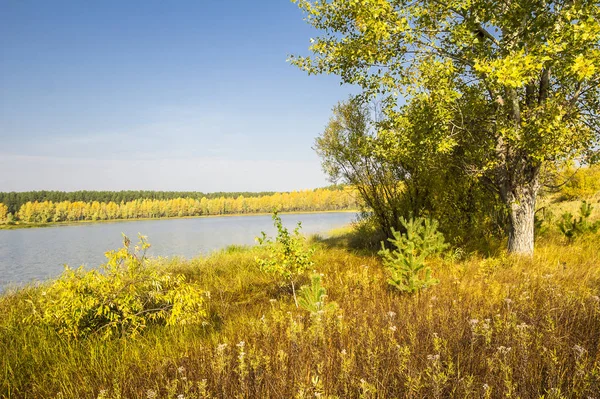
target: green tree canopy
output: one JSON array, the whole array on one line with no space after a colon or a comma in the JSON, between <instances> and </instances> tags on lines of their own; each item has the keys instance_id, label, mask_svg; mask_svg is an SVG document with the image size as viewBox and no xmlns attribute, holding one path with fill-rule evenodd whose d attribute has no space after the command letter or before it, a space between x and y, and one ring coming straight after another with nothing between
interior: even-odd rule
<instances>
[{"instance_id":1,"label":"green tree canopy","mask_svg":"<svg viewBox=\"0 0 600 399\"><path fill-rule=\"evenodd\" d=\"M568 1L414 0L294 0L305 13L307 22L321 31L321 36L311 40L312 57L291 57L291 63L312 74L331 73L339 75L343 82L361 86L363 100L379 97L384 105L384 119L378 126L378 133L384 143L396 143L379 150L393 157L413 156L417 148L403 145L408 135L421 135L423 147L435 149L436 154L455 154L460 167L499 195L509 213L509 252L532 254L535 205L543 171L567 160L593 161L600 138L600 7L597 1L583 0Z\"/></svg>"}]
</instances>

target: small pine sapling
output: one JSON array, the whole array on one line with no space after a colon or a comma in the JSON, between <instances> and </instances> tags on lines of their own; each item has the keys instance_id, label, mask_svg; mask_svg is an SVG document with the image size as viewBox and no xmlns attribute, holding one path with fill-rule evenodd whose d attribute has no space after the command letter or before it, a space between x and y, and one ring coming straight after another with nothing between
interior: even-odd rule
<instances>
[{"instance_id":1,"label":"small pine sapling","mask_svg":"<svg viewBox=\"0 0 600 399\"><path fill-rule=\"evenodd\" d=\"M431 255L441 252L448 247L442 234L437 231L437 221L421 218L405 220L402 216L399 220L406 230L406 234L393 230L394 238L388 238L395 248L391 251L382 244L382 249L379 253L390 276L388 283L399 291L412 294L440 282L432 277L431 270L425 263L426 259Z\"/></svg>"},{"instance_id":2,"label":"small pine sapling","mask_svg":"<svg viewBox=\"0 0 600 399\"><path fill-rule=\"evenodd\" d=\"M311 276L311 284L302 287L299 291L299 296L298 303L300 307L308 311L312 314L317 314L322 311L326 311L332 309L336 306L334 302L329 303L325 303L327 292L326 288L322 284L322 279L321 275L316 273Z\"/></svg>"},{"instance_id":3,"label":"small pine sapling","mask_svg":"<svg viewBox=\"0 0 600 399\"><path fill-rule=\"evenodd\" d=\"M581 234L590 233L595 233L600 227L600 220L593 223L589 221L593 208L593 206L586 201L583 201L579 210L580 217L576 218L569 212L564 213L561 217L561 219L558 224L559 231L570 241L571 241Z\"/></svg>"}]
</instances>

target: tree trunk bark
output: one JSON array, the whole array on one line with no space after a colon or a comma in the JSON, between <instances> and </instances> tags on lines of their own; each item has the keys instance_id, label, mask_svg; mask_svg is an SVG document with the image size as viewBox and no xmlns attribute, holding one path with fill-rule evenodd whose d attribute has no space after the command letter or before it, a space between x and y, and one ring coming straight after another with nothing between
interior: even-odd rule
<instances>
[{"instance_id":1,"label":"tree trunk bark","mask_svg":"<svg viewBox=\"0 0 600 399\"><path fill-rule=\"evenodd\" d=\"M508 248L509 253L532 256L534 251L535 208L538 189L537 177L533 182L524 186L513 188L507 197L509 210L509 219L510 223L509 227Z\"/></svg>"}]
</instances>

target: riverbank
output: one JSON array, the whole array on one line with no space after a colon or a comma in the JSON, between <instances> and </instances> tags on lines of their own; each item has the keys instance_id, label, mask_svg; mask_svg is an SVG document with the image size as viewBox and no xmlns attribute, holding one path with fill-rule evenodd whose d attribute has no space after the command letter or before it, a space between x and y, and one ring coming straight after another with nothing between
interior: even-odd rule
<instances>
[{"instance_id":1,"label":"riverbank","mask_svg":"<svg viewBox=\"0 0 600 399\"><path fill-rule=\"evenodd\" d=\"M245 213L214 215L188 216L181 216L154 218L138 218L122 219L100 220L93 221L91 220L86 220L67 222L30 223L18 222L11 224L5 223L0 225L0 230L9 230L35 228L52 227L69 226L87 224L112 223L120 223L142 221L170 220L189 219L215 218L226 217L255 216L260 216L271 215L271 213L263 212L261 213ZM282 215L291 214L307 214L330 213L358 213L359 209L344 209L340 210L312 211L302 211L280 212L278 213Z\"/></svg>"},{"instance_id":2,"label":"riverbank","mask_svg":"<svg viewBox=\"0 0 600 399\"><path fill-rule=\"evenodd\" d=\"M154 260L149 266L152 273L181 275L203 295L201 302L206 315L202 322L172 326L152 323L135 336L128 335L106 338L94 333L83 338L66 338L59 330L37 321L34 304L52 304L44 298L57 294L47 285L0 296L0 346L3 351L1 397L178 398L249 397L543 397L587 397L600 392L600 302L600 258L597 234L570 242L553 233L539 238L533 259L506 256L502 250L490 257L454 250L428 263L439 283L417 295L404 295L390 289L381 260L374 252L346 247L356 232L346 229L333 238L313 241L312 265L326 294L318 304L295 306L290 286L274 275L260 271L255 259L269 256L264 248L231 247L206 257L192 259ZM78 303L78 296L59 291L68 304ZM308 285L311 272L302 276L297 285Z\"/></svg>"}]
</instances>

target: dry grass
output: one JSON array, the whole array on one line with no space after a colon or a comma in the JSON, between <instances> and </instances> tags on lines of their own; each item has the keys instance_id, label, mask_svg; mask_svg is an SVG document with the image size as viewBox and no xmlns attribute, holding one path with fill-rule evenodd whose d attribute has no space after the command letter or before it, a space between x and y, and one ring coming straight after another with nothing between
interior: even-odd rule
<instances>
[{"instance_id":1,"label":"dry grass","mask_svg":"<svg viewBox=\"0 0 600 399\"><path fill-rule=\"evenodd\" d=\"M488 259L459 252L434 261L431 268L442 283L412 297L391 292L378 257L331 246L343 242L342 236L318 245L314 258L316 271L324 274L323 281L328 291L327 301L338 304L330 311L314 314L294 307L288 288L258 271L254 259L261 251L234 247L206 259L161 261L157 266L181 272L210 291L212 320L209 326L153 327L137 338L67 341L46 327L21 322L28 309L27 299L40 294L40 289L28 289L0 298L0 348L2 352L0 396L11 398L159 398L443 398L450 397L473 398L600 398L600 241L596 234L568 245L559 238L540 239L534 259L514 258L501 254Z\"/></svg>"}]
</instances>

